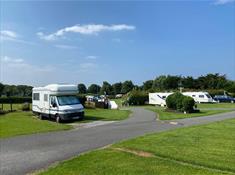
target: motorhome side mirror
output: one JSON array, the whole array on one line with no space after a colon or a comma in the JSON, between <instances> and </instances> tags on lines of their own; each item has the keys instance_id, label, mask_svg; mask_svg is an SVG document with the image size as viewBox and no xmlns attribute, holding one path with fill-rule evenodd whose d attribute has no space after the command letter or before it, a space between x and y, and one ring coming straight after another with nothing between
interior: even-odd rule
<instances>
[{"instance_id":1,"label":"motorhome side mirror","mask_svg":"<svg viewBox=\"0 0 235 175\"><path fill-rule=\"evenodd\" d=\"M55 103L54 102L52 106L54 107L57 107L57 104Z\"/></svg>"}]
</instances>

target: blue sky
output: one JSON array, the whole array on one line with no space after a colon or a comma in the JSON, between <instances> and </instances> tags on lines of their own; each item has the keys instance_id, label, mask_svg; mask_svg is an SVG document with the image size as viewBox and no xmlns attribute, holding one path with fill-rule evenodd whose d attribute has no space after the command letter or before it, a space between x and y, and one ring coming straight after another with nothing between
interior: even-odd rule
<instances>
[{"instance_id":1,"label":"blue sky","mask_svg":"<svg viewBox=\"0 0 235 175\"><path fill-rule=\"evenodd\" d=\"M0 55L1 59L0 82L11 84L27 84L35 86L45 85L49 83L84 83L88 85L92 83L100 84L105 80L111 83L132 79L135 84L140 84L144 81L163 74L167 74L197 77L209 73L215 73L226 74L228 78L235 80L235 4L233 0L213 0L211 1L167 1L135 2L131 1L111 2L99 1L87 2L66 1L16 2L1 1L1 8L0 25L1 35L0 42L1 46Z\"/></svg>"}]
</instances>

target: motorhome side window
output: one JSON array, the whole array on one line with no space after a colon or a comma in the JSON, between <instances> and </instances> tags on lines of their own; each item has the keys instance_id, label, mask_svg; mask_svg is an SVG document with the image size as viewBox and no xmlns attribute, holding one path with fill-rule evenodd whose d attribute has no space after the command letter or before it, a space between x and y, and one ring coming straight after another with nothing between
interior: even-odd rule
<instances>
[{"instance_id":1,"label":"motorhome side window","mask_svg":"<svg viewBox=\"0 0 235 175\"><path fill-rule=\"evenodd\" d=\"M53 107L53 104L56 104L56 101L54 96L52 96L51 99L51 104Z\"/></svg>"},{"instance_id":2,"label":"motorhome side window","mask_svg":"<svg viewBox=\"0 0 235 175\"><path fill-rule=\"evenodd\" d=\"M204 98L204 95L199 95L199 98Z\"/></svg>"},{"instance_id":3,"label":"motorhome side window","mask_svg":"<svg viewBox=\"0 0 235 175\"><path fill-rule=\"evenodd\" d=\"M39 93L33 93L33 100L40 100L40 96Z\"/></svg>"},{"instance_id":4,"label":"motorhome side window","mask_svg":"<svg viewBox=\"0 0 235 175\"><path fill-rule=\"evenodd\" d=\"M44 94L44 101L46 101L47 103L48 99L48 94Z\"/></svg>"}]
</instances>

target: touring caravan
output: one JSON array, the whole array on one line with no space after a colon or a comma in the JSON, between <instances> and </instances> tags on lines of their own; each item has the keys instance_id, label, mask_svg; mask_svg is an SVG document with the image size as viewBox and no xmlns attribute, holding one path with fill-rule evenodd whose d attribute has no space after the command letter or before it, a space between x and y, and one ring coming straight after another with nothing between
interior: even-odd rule
<instances>
[{"instance_id":1,"label":"touring caravan","mask_svg":"<svg viewBox=\"0 0 235 175\"><path fill-rule=\"evenodd\" d=\"M215 102L211 96L210 96L208 92L183 92L183 95L192 97L196 103L210 103Z\"/></svg>"},{"instance_id":2,"label":"touring caravan","mask_svg":"<svg viewBox=\"0 0 235 175\"><path fill-rule=\"evenodd\" d=\"M33 88L32 97L32 109L33 113L38 115L40 119L42 119L46 117L49 118L54 119L58 122L60 122L64 120L81 119L84 117L84 108L82 104L80 102L76 95L78 93L78 89L76 85L67 85L51 84L44 87L37 87Z\"/></svg>"},{"instance_id":3,"label":"touring caravan","mask_svg":"<svg viewBox=\"0 0 235 175\"><path fill-rule=\"evenodd\" d=\"M164 106L166 106L166 99L169 95L173 94L171 92L169 93L149 93L149 104Z\"/></svg>"}]
</instances>

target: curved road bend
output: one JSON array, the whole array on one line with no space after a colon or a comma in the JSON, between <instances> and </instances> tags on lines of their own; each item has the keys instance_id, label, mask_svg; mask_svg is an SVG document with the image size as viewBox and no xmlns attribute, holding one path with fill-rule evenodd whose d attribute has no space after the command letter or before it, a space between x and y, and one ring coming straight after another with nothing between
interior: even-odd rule
<instances>
[{"instance_id":1,"label":"curved road bend","mask_svg":"<svg viewBox=\"0 0 235 175\"><path fill-rule=\"evenodd\" d=\"M156 121L155 113L141 108L130 108L133 112L130 117L126 120L105 125L88 128L83 128L74 130L45 133L21 136L0 140L0 174L4 175L17 174L17 175L29 173L39 169L44 168L57 161L61 161L84 152L99 148L112 143L131 138L148 133L154 132L158 132L180 127L207 123L231 118L235 118L235 112L231 112L212 116L192 118L189 119L173 120L181 124L171 124L168 122Z\"/></svg>"}]
</instances>

